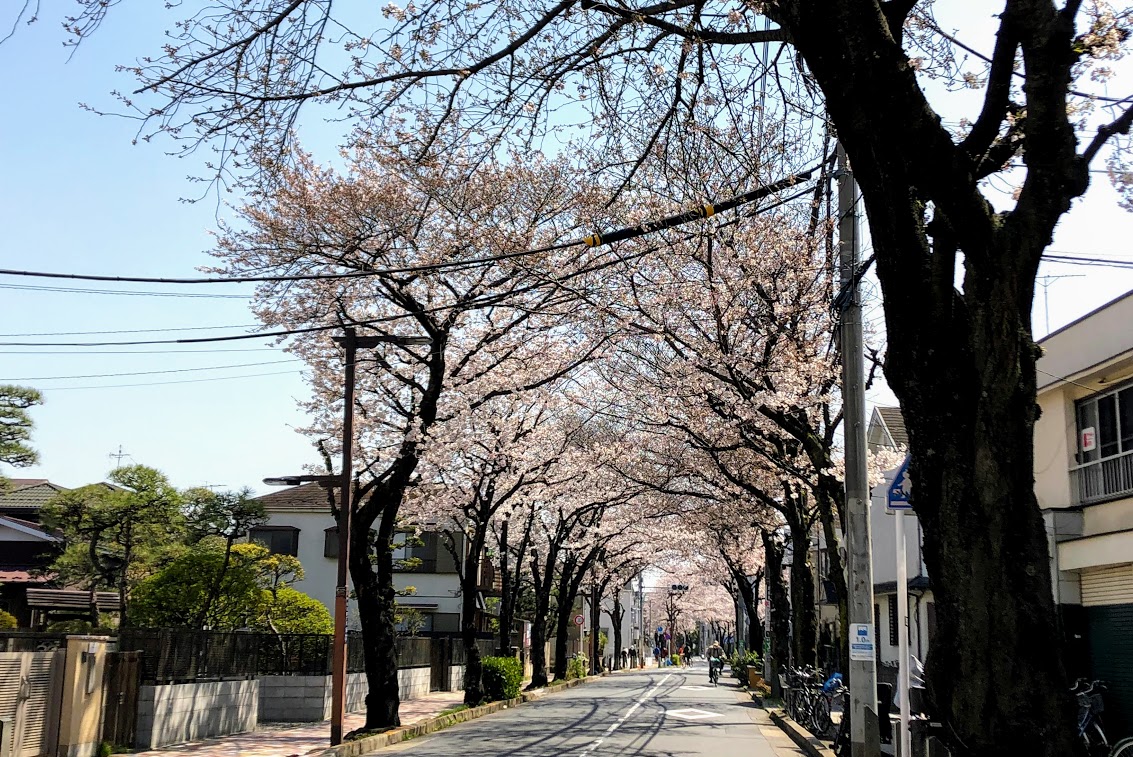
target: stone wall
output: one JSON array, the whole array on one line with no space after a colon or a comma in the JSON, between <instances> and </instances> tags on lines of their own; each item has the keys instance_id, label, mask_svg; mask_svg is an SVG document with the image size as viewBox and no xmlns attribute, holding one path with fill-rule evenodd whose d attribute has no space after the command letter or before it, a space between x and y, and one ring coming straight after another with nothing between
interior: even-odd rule
<instances>
[{"instance_id":1,"label":"stone wall","mask_svg":"<svg viewBox=\"0 0 1133 757\"><path fill-rule=\"evenodd\" d=\"M329 676L279 676L259 676L260 687L259 702L259 720L267 722L317 722L329 719L331 715L331 688Z\"/></svg>"},{"instance_id":2,"label":"stone wall","mask_svg":"<svg viewBox=\"0 0 1133 757\"><path fill-rule=\"evenodd\" d=\"M331 715L332 699L332 678L328 676L265 676L260 678L259 719L270 722L315 722L329 719ZM400 699L407 700L420 698L430 693L431 669L427 667L398 670ZM347 678L346 693L346 712L357 712L364 710L367 688L365 673L350 673ZM460 688L462 669L454 666L454 691Z\"/></svg>"},{"instance_id":3,"label":"stone wall","mask_svg":"<svg viewBox=\"0 0 1133 757\"><path fill-rule=\"evenodd\" d=\"M161 685L144 685L140 687L138 704L137 749L148 749L211 737L255 730L258 722L260 683L255 679Z\"/></svg>"}]
</instances>

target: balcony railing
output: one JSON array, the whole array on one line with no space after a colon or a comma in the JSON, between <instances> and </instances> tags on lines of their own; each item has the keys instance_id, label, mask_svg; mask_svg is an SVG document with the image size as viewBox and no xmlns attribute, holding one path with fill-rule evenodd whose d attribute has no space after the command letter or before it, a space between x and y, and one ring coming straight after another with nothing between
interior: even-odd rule
<instances>
[{"instance_id":1,"label":"balcony railing","mask_svg":"<svg viewBox=\"0 0 1133 757\"><path fill-rule=\"evenodd\" d=\"M1119 455L1088 463L1071 469L1071 481L1077 504L1090 504L1133 494L1133 450Z\"/></svg>"}]
</instances>

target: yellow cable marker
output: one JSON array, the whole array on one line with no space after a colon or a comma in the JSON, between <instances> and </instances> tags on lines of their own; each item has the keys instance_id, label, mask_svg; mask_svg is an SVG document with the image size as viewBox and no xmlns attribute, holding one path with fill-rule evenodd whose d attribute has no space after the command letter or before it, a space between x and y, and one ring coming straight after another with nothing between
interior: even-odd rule
<instances>
[{"instance_id":1,"label":"yellow cable marker","mask_svg":"<svg viewBox=\"0 0 1133 757\"><path fill-rule=\"evenodd\" d=\"M707 204L703 206L703 212L705 219L714 215L714 206L711 204Z\"/></svg>"},{"instance_id":2,"label":"yellow cable marker","mask_svg":"<svg viewBox=\"0 0 1133 757\"><path fill-rule=\"evenodd\" d=\"M596 233L586 237L582 240L587 246L592 248L601 245L601 235Z\"/></svg>"}]
</instances>

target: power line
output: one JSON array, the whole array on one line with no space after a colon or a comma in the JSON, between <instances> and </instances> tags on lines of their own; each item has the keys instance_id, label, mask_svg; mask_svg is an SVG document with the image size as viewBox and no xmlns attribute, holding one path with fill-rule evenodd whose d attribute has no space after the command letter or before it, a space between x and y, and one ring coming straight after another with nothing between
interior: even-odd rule
<instances>
[{"instance_id":1,"label":"power line","mask_svg":"<svg viewBox=\"0 0 1133 757\"><path fill-rule=\"evenodd\" d=\"M145 329L133 329L98 331L62 332L41 332L0 334L0 338L14 338L48 336L79 336L117 334L149 333L212 330L240 328L258 328L263 324L238 324L236 325L177 327Z\"/></svg>"},{"instance_id":2,"label":"power line","mask_svg":"<svg viewBox=\"0 0 1133 757\"><path fill-rule=\"evenodd\" d=\"M296 374L303 371L291 370L237 375L194 379L186 379L166 381L108 385L92 385L47 388L41 391L48 392L95 389L104 389L153 386L231 380L266 376Z\"/></svg>"},{"instance_id":3,"label":"power line","mask_svg":"<svg viewBox=\"0 0 1133 757\"><path fill-rule=\"evenodd\" d=\"M166 374L189 372L219 370L296 362L299 358L290 358L284 360L255 362L239 364L171 369L135 372L57 376L40 376L5 378L0 379L8 382L25 381L63 380L76 379L114 377Z\"/></svg>"},{"instance_id":4,"label":"power line","mask_svg":"<svg viewBox=\"0 0 1133 757\"><path fill-rule=\"evenodd\" d=\"M259 347L255 348L197 349L134 350L0 350L0 354L21 355L41 355L48 356L59 355L78 356L101 355L139 355L160 354L169 355L211 353L279 352L278 348L266 347Z\"/></svg>"},{"instance_id":5,"label":"power line","mask_svg":"<svg viewBox=\"0 0 1133 757\"><path fill-rule=\"evenodd\" d=\"M0 269L0 275L41 278L128 283L203 284L275 282L360 278L394 274L423 272L476 266L579 246L596 247L630 239L724 212L772 195L807 180L830 159L825 159L803 171L720 202L707 203L691 210L657 220L605 232L596 232L581 239L513 252L454 261L347 272L336 274L303 274L214 278L171 278L80 274L4 269Z\"/></svg>"},{"instance_id":6,"label":"power line","mask_svg":"<svg viewBox=\"0 0 1133 757\"><path fill-rule=\"evenodd\" d=\"M106 295L188 298L249 299L253 294L222 294L200 293L114 290L104 289L95 289L9 284L0 284L0 289L11 290L56 293L91 294Z\"/></svg>"}]
</instances>

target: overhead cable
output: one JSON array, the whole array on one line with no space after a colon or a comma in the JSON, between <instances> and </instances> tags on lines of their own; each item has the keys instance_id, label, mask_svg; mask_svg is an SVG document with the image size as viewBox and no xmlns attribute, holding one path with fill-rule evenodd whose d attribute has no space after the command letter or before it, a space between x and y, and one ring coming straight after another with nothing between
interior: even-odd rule
<instances>
[{"instance_id":1,"label":"overhead cable","mask_svg":"<svg viewBox=\"0 0 1133 757\"><path fill-rule=\"evenodd\" d=\"M330 274L302 274L267 276L247 276L216 278L173 278L80 274L4 269L0 269L0 275L41 278L130 283L193 284L213 284L347 279L468 267L486 264L584 245L594 247L627 240L727 211L769 196L809 179L829 159L825 159L811 167L780 180L720 202L708 203L669 217L607 232L596 232L581 239L519 251L462 260Z\"/></svg>"}]
</instances>

